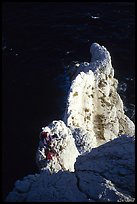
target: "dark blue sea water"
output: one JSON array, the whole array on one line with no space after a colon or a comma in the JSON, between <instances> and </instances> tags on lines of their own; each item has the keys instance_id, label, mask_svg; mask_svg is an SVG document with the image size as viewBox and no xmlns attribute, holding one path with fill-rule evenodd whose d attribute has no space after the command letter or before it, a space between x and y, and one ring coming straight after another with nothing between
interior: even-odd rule
<instances>
[{"instance_id":1,"label":"dark blue sea water","mask_svg":"<svg viewBox=\"0 0 137 204\"><path fill-rule=\"evenodd\" d=\"M115 70L115 76L119 81L122 88L119 92L124 101L127 108L127 114L134 120L135 88L134 84L135 64L134 56L135 30L135 7L134 3L123 2L123 3L26 3L15 3L3 3L2 12L2 51L2 108L3 112L2 117L2 190L3 198L12 190L14 182L18 179L20 179L29 174L32 174L38 171L35 161L35 155L39 140L38 137L42 126L48 125L52 120L61 119L65 106L65 100L68 89L68 79L65 70L66 66L77 61L81 62L85 61L89 62L91 57L89 52L90 46L94 41L106 47L110 51L112 59L112 63Z\"/></svg>"}]
</instances>

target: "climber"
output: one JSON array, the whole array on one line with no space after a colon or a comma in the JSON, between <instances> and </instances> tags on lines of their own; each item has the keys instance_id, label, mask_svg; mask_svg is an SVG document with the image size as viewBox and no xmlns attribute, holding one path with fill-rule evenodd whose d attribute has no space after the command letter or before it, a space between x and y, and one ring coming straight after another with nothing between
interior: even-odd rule
<instances>
[{"instance_id":1,"label":"climber","mask_svg":"<svg viewBox=\"0 0 137 204\"><path fill-rule=\"evenodd\" d=\"M56 134L52 135L49 134L49 132L41 132L40 137L41 140L44 145L44 152L43 154L40 150L40 152L44 158L45 159L49 161L53 158L52 157L56 154L56 152L53 147L51 142L53 141L51 140L58 137Z\"/></svg>"},{"instance_id":2,"label":"climber","mask_svg":"<svg viewBox=\"0 0 137 204\"><path fill-rule=\"evenodd\" d=\"M50 132L42 132L40 135L40 139L41 139L44 145L45 146L49 146L50 143L52 138L51 137L49 133Z\"/></svg>"},{"instance_id":3,"label":"climber","mask_svg":"<svg viewBox=\"0 0 137 204\"><path fill-rule=\"evenodd\" d=\"M55 154L52 150L46 149L45 148L45 152L46 160L50 161Z\"/></svg>"},{"instance_id":4,"label":"climber","mask_svg":"<svg viewBox=\"0 0 137 204\"><path fill-rule=\"evenodd\" d=\"M49 146L46 147L44 146L43 150L40 150L39 148L39 152L43 157L43 159L50 161L54 155L57 155L56 151L51 147Z\"/></svg>"},{"instance_id":5,"label":"climber","mask_svg":"<svg viewBox=\"0 0 137 204\"><path fill-rule=\"evenodd\" d=\"M41 132L40 137L40 139L47 138L45 137L49 136L49 132L43 132L45 131Z\"/></svg>"}]
</instances>

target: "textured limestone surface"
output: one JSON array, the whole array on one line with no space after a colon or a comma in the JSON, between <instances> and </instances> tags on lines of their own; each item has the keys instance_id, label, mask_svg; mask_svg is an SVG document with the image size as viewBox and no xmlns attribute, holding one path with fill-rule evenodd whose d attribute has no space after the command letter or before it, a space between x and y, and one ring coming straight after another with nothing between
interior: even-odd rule
<instances>
[{"instance_id":1,"label":"textured limestone surface","mask_svg":"<svg viewBox=\"0 0 137 204\"><path fill-rule=\"evenodd\" d=\"M122 202L133 201L135 194L135 137L127 136L128 135L123 135L109 142L94 149L89 153L85 155L78 157L77 161L75 165L75 171L79 179L79 186L82 191L83 192L93 199L97 201L109 201L118 202L118 201ZM89 178L88 172L91 176Z\"/></svg>"},{"instance_id":2,"label":"textured limestone surface","mask_svg":"<svg viewBox=\"0 0 137 204\"><path fill-rule=\"evenodd\" d=\"M49 131L50 135L55 135L56 133L56 137L53 139L52 140L50 145L54 151L56 153L55 154L48 162L44 156L44 145L40 140L38 150L36 156L36 161L39 167L39 169L44 170L42 169L48 170L51 172L57 172L62 169L63 170L75 171L74 170L74 164L79 153L76 147L75 142L75 141L69 128L67 127L66 126L63 121L53 121L53 122L44 128L43 127L43 132Z\"/></svg>"},{"instance_id":3,"label":"textured limestone surface","mask_svg":"<svg viewBox=\"0 0 137 204\"><path fill-rule=\"evenodd\" d=\"M134 167L135 159L135 150L134 146L135 138L130 136L123 135L113 140L94 149L89 153L79 156L75 164L75 172L64 171L60 171L51 174L49 171L42 170L39 174L31 175L25 177L21 180L16 181L13 191L8 194L6 201L9 202L135 202L135 165Z\"/></svg>"},{"instance_id":4,"label":"textured limestone surface","mask_svg":"<svg viewBox=\"0 0 137 204\"><path fill-rule=\"evenodd\" d=\"M85 132L83 133L88 135L82 136L81 140L87 144L88 146L85 145L83 152L89 150L89 148L95 147L100 145L117 137L122 134L134 135L135 130L134 123L124 114L123 103L117 91L118 80L114 78L114 70L111 63L111 57L109 53L105 47L100 45L94 42L91 46L90 50L92 57L90 63L82 63L74 67L76 69L72 82L68 96L66 105L66 109L64 117L64 121L74 134L74 137L76 137L76 131ZM77 136L78 144L80 139Z\"/></svg>"}]
</instances>

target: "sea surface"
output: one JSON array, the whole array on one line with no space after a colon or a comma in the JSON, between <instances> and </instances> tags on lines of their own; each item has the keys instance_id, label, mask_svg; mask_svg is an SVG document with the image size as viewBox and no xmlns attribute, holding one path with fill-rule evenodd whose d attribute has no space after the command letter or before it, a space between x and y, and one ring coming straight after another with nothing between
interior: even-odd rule
<instances>
[{"instance_id":1,"label":"sea surface","mask_svg":"<svg viewBox=\"0 0 137 204\"><path fill-rule=\"evenodd\" d=\"M91 57L89 52L91 44L95 42L105 46L111 54L112 62L115 72L115 76L119 81L119 92L124 102L126 114L134 121L135 93L135 4L129 2L115 3L81 3L41 3L20 3L11 3L5 2L2 6L2 195L4 199L13 188L16 180L21 179L25 176L38 172L38 169L35 162L35 156L38 145L40 132L42 127L47 125L54 120L62 119L65 107L65 102L70 84L65 68L79 62L90 62Z\"/></svg>"}]
</instances>

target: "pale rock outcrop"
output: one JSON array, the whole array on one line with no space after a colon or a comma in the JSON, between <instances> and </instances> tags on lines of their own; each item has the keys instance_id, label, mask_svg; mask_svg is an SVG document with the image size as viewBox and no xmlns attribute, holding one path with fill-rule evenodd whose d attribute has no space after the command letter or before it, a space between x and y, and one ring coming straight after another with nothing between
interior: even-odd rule
<instances>
[{"instance_id":1,"label":"pale rock outcrop","mask_svg":"<svg viewBox=\"0 0 137 204\"><path fill-rule=\"evenodd\" d=\"M74 137L77 130L80 129L79 131L84 132L85 138L84 135L76 137L76 143L79 143L80 140L86 143L83 149L83 152L86 152L93 148L98 146L117 137L122 134L134 135L135 129L134 124L124 113L123 107L123 103L117 91L118 81L114 77L114 70L111 63L111 58L109 53L105 47L100 45L96 43L92 43L90 51L92 56L90 63L82 63L74 67L76 70L73 79L68 96L67 102L67 106L65 111L64 120L68 127L72 130ZM86 142L88 137L88 143Z\"/></svg>"},{"instance_id":2,"label":"pale rock outcrop","mask_svg":"<svg viewBox=\"0 0 137 204\"><path fill-rule=\"evenodd\" d=\"M90 153L85 154L78 157L75 164L75 172L64 171L60 171L52 174L48 171L42 170L40 174L30 175L26 177L22 180L16 182L13 191L8 194L6 201L9 202L134 202L135 200L135 138L130 136L123 135L115 139L94 149L92 149Z\"/></svg>"},{"instance_id":3,"label":"pale rock outcrop","mask_svg":"<svg viewBox=\"0 0 137 204\"><path fill-rule=\"evenodd\" d=\"M59 120L60 121L54 121L50 124L44 128L43 127L43 132L49 131L50 135L55 135L56 133L56 136L53 140L52 138L51 144L52 148L55 153L55 154L51 160L47 161L47 160L44 156L44 146L42 142L40 140L38 150L36 156L36 161L40 169L44 170L42 169L48 170L51 172L57 172L60 170L65 170L74 171L74 164L79 153L76 147L75 142L75 141L69 128L67 127L66 126L63 121Z\"/></svg>"},{"instance_id":4,"label":"pale rock outcrop","mask_svg":"<svg viewBox=\"0 0 137 204\"><path fill-rule=\"evenodd\" d=\"M117 91L118 82L114 77L114 70L111 64L111 58L109 53L103 46L93 43L90 50L92 55L91 63L85 63L77 64L73 73L73 79L67 99L67 105L64 117L64 121L54 121L50 124L42 129L42 134L48 132L52 138L49 145L45 144L41 137L36 155L36 161L40 171L39 174L32 175L25 177L22 181L18 180L15 184L13 191L7 197L6 202L134 202L135 194L135 156L134 152L135 142L134 132L135 130L134 123L124 114L123 103ZM46 150L53 152L48 158Z\"/></svg>"}]
</instances>

